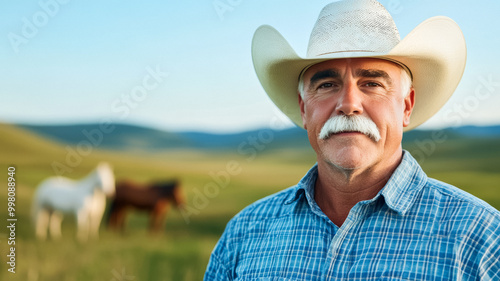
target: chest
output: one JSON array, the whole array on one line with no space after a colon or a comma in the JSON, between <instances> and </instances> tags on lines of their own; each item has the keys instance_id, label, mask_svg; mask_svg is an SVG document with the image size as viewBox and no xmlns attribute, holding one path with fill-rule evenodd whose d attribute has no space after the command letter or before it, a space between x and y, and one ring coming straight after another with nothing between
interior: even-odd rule
<instances>
[{"instance_id":1,"label":"chest","mask_svg":"<svg viewBox=\"0 0 500 281\"><path fill-rule=\"evenodd\" d=\"M459 272L460 257L458 251L460 241L450 233L448 226L437 221L404 219L390 213L382 213L377 215L367 216L358 216L350 215L342 227L337 228L322 219L309 214L307 215L283 217L257 225L248 232L237 256L236 280L453 280Z\"/></svg>"}]
</instances>

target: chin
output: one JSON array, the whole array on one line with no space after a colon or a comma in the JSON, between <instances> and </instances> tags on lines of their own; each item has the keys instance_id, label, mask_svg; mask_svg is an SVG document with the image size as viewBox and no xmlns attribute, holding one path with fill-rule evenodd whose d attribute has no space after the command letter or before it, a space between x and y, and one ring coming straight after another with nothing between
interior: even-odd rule
<instances>
[{"instance_id":1,"label":"chin","mask_svg":"<svg viewBox=\"0 0 500 281\"><path fill-rule=\"evenodd\" d=\"M353 170L361 168L368 165L370 162L370 155L374 155L368 149L360 147L354 146L347 146L349 147L334 148L330 151L325 151L324 156L328 163L338 168L345 170Z\"/></svg>"},{"instance_id":2,"label":"chin","mask_svg":"<svg viewBox=\"0 0 500 281\"><path fill-rule=\"evenodd\" d=\"M338 160L336 159L331 159L329 162L331 163L329 164L341 170L350 171L352 171L363 168L364 164L359 161L356 161L356 159L342 159Z\"/></svg>"}]
</instances>

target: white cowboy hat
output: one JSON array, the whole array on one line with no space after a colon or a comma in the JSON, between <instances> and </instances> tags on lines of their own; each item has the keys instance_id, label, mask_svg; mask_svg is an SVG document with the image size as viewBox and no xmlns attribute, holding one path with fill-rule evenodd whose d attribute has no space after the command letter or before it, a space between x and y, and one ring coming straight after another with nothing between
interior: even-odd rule
<instances>
[{"instance_id":1,"label":"white cowboy hat","mask_svg":"<svg viewBox=\"0 0 500 281\"><path fill-rule=\"evenodd\" d=\"M415 93L415 104L409 126L403 130L407 131L413 129L427 120L439 110L453 94L463 74L466 61L466 48L464 36L456 23L451 19L441 16L430 18L419 25L402 40L393 19L385 8L376 0L347 0L332 3L324 7L311 33L307 54L305 58L299 57L279 32L267 25L259 27L255 32L252 43L252 55L254 67L261 84L273 102L284 113L298 126L303 127L298 100L298 81L300 73L308 66L331 59L372 57L393 61L410 70L412 76Z\"/></svg>"}]
</instances>

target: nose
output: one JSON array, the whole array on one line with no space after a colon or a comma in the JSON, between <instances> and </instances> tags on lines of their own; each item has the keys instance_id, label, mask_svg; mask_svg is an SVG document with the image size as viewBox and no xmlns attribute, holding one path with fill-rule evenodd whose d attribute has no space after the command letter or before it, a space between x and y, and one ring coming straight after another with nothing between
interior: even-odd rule
<instances>
[{"instance_id":1,"label":"nose","mask_svg":"<svg viewBox=\"0 0 500 281\"><path fill-rule=\"evenodd\" d=\"M336 108L335 112L339 115L358 115L363 113L363 108L362 104L363 92L361 92L354 81L349 81L344 85L343 89L339 94L340 96L337 102Z\"/></svg>"}]
</instances>

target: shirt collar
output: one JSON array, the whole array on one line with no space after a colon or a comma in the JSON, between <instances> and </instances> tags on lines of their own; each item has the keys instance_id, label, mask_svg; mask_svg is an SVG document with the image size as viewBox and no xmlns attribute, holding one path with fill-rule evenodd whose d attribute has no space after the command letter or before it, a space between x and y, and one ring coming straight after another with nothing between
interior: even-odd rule
<instances>
[{"instance_id":1,"label":"shirt collar","mask_svg":"<svg viewBox=\"0 0 500 281\"><path fill-rule=\"evenodd\" d=\"M427 176L423 171L418 163L408 151L403 151L403 157L401 163L393 173L384 187L378 194L383 196L388 207L401 214L405 214L412 205L421 189L427 182Z\"/></svg>"},{"instance_id":2,"label":"shirt collar","mask_svg":"<svg viewBox=\"0 0 500 281\"><path fill-rule=\"evenodd\" d=\"M404 215L414 202L416 195L427 182L427 177L417 162L408 151L404 150L402 160L400 164L393 173L387 183L377 195L372 200L376 200L382 195L388 207L397 212ZM304 195L312 209L320 209L314 200L314 190L315 184L318 174L317 164L315 164L300 181L294 188L294 190L284 203L289 204L293 203Z\"/></svg>"},{"instance_id":3,"label":"shirt collar","mask_svg":"<svg viewBox=\"0 0 500 281\"><path fill-rule=\"evenodd\" d=\"M318 174L317 162L306 174L299 182L295 187L293 191L284 203L286 204L290 204L297 200L302 196L305 195L311 205L312 201L314 201L314 190L315 184Z\"/></svg>"}]
</instances>

